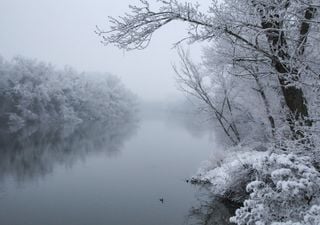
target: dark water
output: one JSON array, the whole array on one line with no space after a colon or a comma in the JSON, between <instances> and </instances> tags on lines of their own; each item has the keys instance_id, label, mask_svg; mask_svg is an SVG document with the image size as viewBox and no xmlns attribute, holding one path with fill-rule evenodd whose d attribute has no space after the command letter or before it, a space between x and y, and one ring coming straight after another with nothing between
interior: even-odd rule
<instances>
[{"instance_id":1,"label":"dark water","mask_svg":"<svg viewBox=\"0 0 320 225\"><path fill-rule=\"evenodd\" d=\"M230 209L213 198L209 197L206 191L185 182L185 179L194 174L202 161L206 159L214 149L214 143L208 131L192 125L184 120L164 117L156 119L144 119L139 122L131 121L110 124L102 123L85 124L75 127L30 127L16 131L2 130L0 138L0 225L119 225L126 224L135 225L168 225L191 224L228 224L227 220L230 215ZM163 198L163 203L158 199Z\"/></svg>"}]
</instances>

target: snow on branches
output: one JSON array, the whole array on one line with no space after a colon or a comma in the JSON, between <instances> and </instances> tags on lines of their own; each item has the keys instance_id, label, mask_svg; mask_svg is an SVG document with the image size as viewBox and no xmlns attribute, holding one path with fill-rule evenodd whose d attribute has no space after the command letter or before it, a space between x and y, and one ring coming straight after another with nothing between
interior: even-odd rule
<instances>
[{"instance_id":1,"label":"snow on branches","mask_svg":"<svg viewBox=\"0 0 320 225\"><path fill-rule=\"evenodd\" d=\"M310 108L308 104L309 100L305 89L305 85L319 86L319 68L318 64L319 54L318 40L319 32L319 3L315 0L282 1L274 0L270 1L262 0L227 0L220 2L213 0L207 12L203 13L200 9L198 4L186 2L182 3L176 0L157 0L154 7L146 0L142 0L140 6L131 5L129 13L117 18L110 17L110 28L106 31L97 27L96 33L102 37L102 44L113 44L125 50L142 49L147 47L154 32L172 21L184 21L189 25L188 33L183 40L189 40L190 42L214 39L229 44L217 57L228 55L227 63L232 62L233 66L238 68L238 72L242 70L257 75L254 67L265 68L264 74L275 77L281 90L284 101L283 108L289 111L286 116L294 137L299 139L305 135L294 128L295 120L301 120L306 125L311 126L313 121L310 117ZM269 114L269 120L273 127L274 123Z\"/></svg>"},{"instance_id":2,"label":"snow on branches","mask_svg":"<svg viewBox=\"0 0 320 225\"><path fill-rule=\"evenodd\" d=\"M187 22L189 23L189 36L185 38L194 41L208 39L213 35L212 30L212 24L211 22L213 18L199 11L199 5L191 3L181 3L176 0L171 0L167 1L161 0L156 1L161 4L156 11L152 10L148 1L140 0L141 6L130 5L129 7L131 12L124 15L118 18L109 17L111 25L109 30L105 31L97 27L96 32L98 35L102 37L102 43L107 44L114 44L121 48L128 50L139 49L143 49L147 47L154 32L165 25L175 20Z\"/></svg>"}]
</instances>

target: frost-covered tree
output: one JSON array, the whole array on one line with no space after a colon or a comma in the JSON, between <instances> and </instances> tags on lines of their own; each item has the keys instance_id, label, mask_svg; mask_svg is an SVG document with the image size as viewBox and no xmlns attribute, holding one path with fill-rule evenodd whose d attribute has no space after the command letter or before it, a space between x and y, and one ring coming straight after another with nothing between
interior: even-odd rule
<instances>
[{"instance_id":1,"label":"frost-covered tree","mask_svg":"<svg viewBox=\"0 0 320 225\"><path fill-rule=\"evenodd\" d=\"M255 80L258 87L259 94L264 99L261 104L264 108L268 106L268 97L263 89L262 77L267 77L275 83L279 92L278 101L283 109L282 112L288 122L293 138L300 138L305 136L304 132L296 126L296 121L300 121L301 125L311 126L314 119L310 104L313 100L307 99L312 95L316 95L319 88L319 44L319 12L320 3L316 0L279 1L275 0L227 0L220 2L213 0L207 12L202 12L197 3L182 3L176 0L159 0L152 6L147 0L141 0L141 6L130 6L131 12L119 18L110 18L111 26L109 30L105 31L97 27L97 33L103 38L102 42L106 44L115 44L119 47L127 50L138 49L143 49L147 47L154 32L172 21L182 21L189 24L188 33L184 40L194 41L214 40L222 47L215 53L217 58L224 58L224 64L231 65L238 76L245 76L249 74ZM267 116L270 124L274 130L274 120L269 109Z\"/></svg>"},{"instance_id":2,"label":"frost-covered tree","mask_svg":"<svg viewBox=\"0 0 320 225\"><path fill-rule=\"evenodd\" d=\"M77 72L71 68L66 67L64 70L58 70L48 64L20 57L16 57L11 61L0 60L0 117L2 125L8 124L22 126L28 123L44 123L69 122L76 123L91 120L100 120L107 121L122 118L126 118L133 115L136 109L136 103L135 96L127 90L118 78L114 76L106 74L82 73Z\"/></svg>"},{"instance_id":3,"label":"frost-covered tree","mask_svg":"<svg viewBox=\"0 0 320 225\"><path fill-rule=\"evenodd\" d=\"M238 144L242 137L238 130L239 120L235 114L236 109L233 104L234 93L232 81L227 79L223 71L215 70L215 76L211 76L198 65L194 64L186 52L180 49L179 54L181 61L181 68L174 67L177 77L177 81L181 90L197 101L202 112L205 112L209 117L213 117L213 121L216 121L224 134L233 145Z\"/></svg>"},{"instance_id":4,"label":"frost-covered tree","mask_svg":"<svg viewBox=\"0 0 320 225\"><path fill-rule=\"evenodd\" d=\"M173 0L157 0L152 4L147 0L140 0L140 6L130 5L130 12L121 17L110 19L111 26L106 31L97 27L97 34L101 36L103 44L114 44L125 50L142 49L147 47L154 32L172 21L180 21L188 24L187 33L183 40L178 40L176 44L186 40L190 43L201 41L211 42L204 52L204 60L200 63L193 63L185 51L180 51L181 67L175 67L181 89L200 101L201 107L213 117L223 132L236 147L231 149L227 157L209 166L201 172L195 181L210 183L218 194L242 201L246 197L244 204L237 212L233 221L239 224L306 224L310 225L319 224L320 219L319 206L319 154L320 68L319 64L320 58L320 4L319 0L212 0L207 12L202 11L198 3Z\"/></svg>"}]
</instances>

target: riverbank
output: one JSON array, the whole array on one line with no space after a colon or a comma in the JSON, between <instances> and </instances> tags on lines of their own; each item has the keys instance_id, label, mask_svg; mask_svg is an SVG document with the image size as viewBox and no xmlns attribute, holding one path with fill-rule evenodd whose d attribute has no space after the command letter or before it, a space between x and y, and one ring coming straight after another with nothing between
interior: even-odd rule
<instances>
[{"instance_id":1,"label":"riverbank","mask_svg":"<svg viewBox=\"0 0 320 225\"><path fill-rule=\"evenodd\" d=\"M320 172L314 167L312 158L295 154L289 154L277 152L272 147L264 148L267 151L259 151L248 148L235 147L229 150L223 157L213 158L203 163L197 174L192 179L192 183L210 184L210 189L213 194L228 201L235 202L243 205L237 209L235 215L229 220L234 223L242 225L251 224L263 224L282 225L286 224L305 225L315 225L320 224L320 209L319 205L320 181Z\"/></svg>"}]
</instances>

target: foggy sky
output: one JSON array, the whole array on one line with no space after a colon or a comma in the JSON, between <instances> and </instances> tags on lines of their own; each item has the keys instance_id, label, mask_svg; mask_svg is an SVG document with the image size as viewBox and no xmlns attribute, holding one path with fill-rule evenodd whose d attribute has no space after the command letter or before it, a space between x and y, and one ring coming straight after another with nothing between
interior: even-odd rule
<instances>
[{"instance_id":1,"label":"foggy sky","mask_svg":"<svg viewBox=\"0 0 320 225\"><path fill-rule=\"evenodd\" d=\"M172 24L157 32L154 36L150 46L145 50L125 52L113 46L103 46L94 31L96 25L102 28L108 28L108 16L116 16L121 15L128 10L128 4L138 3L138 0L123 0L119 1L113 0L40 0L0 0L0 54L6 59L10 59L14 56L19 55L48 62L60 68L67 64L80 71L87 71L108 72L120 77L127 87L144 100L165 100L180 95L176 88L172 63L178 63L176 50L172 49L172 44L182 38L186 33L182 24ZM200 56L201 49L199 44L191 48L193 55ZM200 3L207 4L211 0L201 0Z\"/></svg>"}]
</instances>

